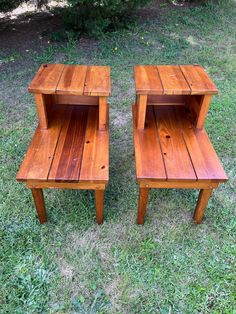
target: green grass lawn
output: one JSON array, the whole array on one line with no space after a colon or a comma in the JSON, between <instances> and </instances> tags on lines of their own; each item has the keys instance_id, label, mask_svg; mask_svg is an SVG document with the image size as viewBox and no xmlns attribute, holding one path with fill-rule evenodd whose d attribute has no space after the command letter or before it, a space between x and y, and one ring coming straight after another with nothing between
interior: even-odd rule
<instances>
[{"instance_id":1,"label":"green grass lawn","mask_svg":"<svg viewBox=\"0 0 236 314\"><path fill-rule=\"evenodd\" d=\"M31 37L20 30L21 24L15 30L7 29L6 41L14 42L16 46L3 47L0 56L1 183L0 240L0 313L169 313L236 313L235 217L236 139L235 135L236 97L236 2L222 1L219 5L176 7L167 3L154 4L140 14L139 22L128 29L106 35L99 40L83 39L77 42L70 34L66 43L52 43L35 32ZM229 177L229 182L215 191L207 209L205 219L201 225L194 225L191 219L199 192L192 190L152 190L145 226L135 224L138 195L138 189L135 179L131 115L131 107L135 94L133 78L133 64L182 64L197 63L203 65L211 75L219 89L219 95L213 98L206 124L206 128ZM26 87L42 62L54 62L111 65L112 83L112 95L110 99L110 180L105 199L105 220L102 226L97 225L95 219L94 196L91 191L59 190L45 190L45 197L48 215L48 224L40 225L37 219L30 191L22 184L16 182L15 176L37 125L37 116L32 95L28 94Z\"/></svg>"}]
</instances>

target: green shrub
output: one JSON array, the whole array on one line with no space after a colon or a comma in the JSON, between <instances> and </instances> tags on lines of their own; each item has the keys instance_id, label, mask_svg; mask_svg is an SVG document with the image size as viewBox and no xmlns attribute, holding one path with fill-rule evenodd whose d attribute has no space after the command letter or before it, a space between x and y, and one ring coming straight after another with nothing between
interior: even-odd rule
<instances>
[{"instance_id":1,"label":"green shrub","mask_svg":"<svg viewBox=\"0 0 236 314\"><path fill-rule=\"evenodd\" d=\"M126 25L129 20L128 13L134 9L147 3L149 0L92 0L68 0L68 7L62 10L64 21L67 27L75 31L85 33L91 36L96 37L109 30L113 30L118 28L118 27Z\"/></svg>"}]
</instances>

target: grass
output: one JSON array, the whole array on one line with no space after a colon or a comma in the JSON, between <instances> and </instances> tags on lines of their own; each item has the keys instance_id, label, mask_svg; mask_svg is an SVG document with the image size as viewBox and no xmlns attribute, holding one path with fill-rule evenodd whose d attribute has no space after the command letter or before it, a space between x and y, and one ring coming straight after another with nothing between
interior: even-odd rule
<instances>
[{"instance_id":1,"label":"grass","mask_svg":"<svg viewBox=\"0 0 236 314\"><path fill-rule=\"evenodd\" d=\"M36 36L33 43L25 39L28 52L15 49L3 49L0 55L2 68L0 75L1 166L0 257L0 313L186 313L235 313L236 282L235 261L236 252L235 239L235 205L236 141L235 137L236 93L236 11L235 2L222 2L218 4L176 8L169 4L154 4L150 9L150 18L141 15L140 22L125 30L106 35L98 41L88 40L76 41L71 35L65 43L40 42ZM112 90L110 120L111 138L110 181L105 200L105 223L101 226L96 225L93 193L89 191L45 191L45 196L49 222L41 226L37 220L30 191L15 181L15 176L37 124L37 120L33 97L25 91L38 66L44 62L56 62L90 64L109 64L112 68ZM135 225L138 192L135 176L131 122L131 105L134 99L133 64L159 64L198 63L203 65L211 75L219 89L219 96L213 98L206 124L206 128L230 179L228 183L216 190L210 201L203 224L195 226L191 219L197 196L197 190L151 190L147 219L144 226Z\"/></svg>"}]
</instances>

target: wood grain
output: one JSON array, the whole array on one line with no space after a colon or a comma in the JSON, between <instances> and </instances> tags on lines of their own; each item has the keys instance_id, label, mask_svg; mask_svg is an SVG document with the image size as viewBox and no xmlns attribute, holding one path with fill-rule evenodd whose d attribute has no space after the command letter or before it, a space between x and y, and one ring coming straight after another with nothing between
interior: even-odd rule
<instances>
[{"instance_id":1,"label":"wood grain","mask_svg":"<svg viewBox=\"0 0 236 314\"><path fill-rule=\"evenodd\" d=\"M218 93L218 90L213 82L206 72L204 68L198 65L181 65L180 67L191 89L191 93L192 95L197 94L205 94L203 95L209 94L213 95Z\"/></svg>"},{"instance_id":2,"label":"wood grain","mask_svg":"<svg viewBox=\"0 0 236 314\"><path fill-rule=\"evenodd\" d=\"M194 218L195 223L200 224L202 221L206 207L208 203L208 202L213 190L211 189L202 189L200 192L196 208L195 210L193 220Z\"/></svg>"},{"instance_id":3,"label":"wood grain","mask_svg":"<svg viewBox=\"0 0 236 314\"><path fill-rule=\"evenodd\" d=\"M75 95L83 95L87 70L87 66L81 65L65 65L63 71L56 89L56 93L58 94Z\"/></svg>"},{"instance_id":4,"label":"wood grain","mask_svg":"<svg viewBox=\"0 0 236 314\"><path fill-rule=\"evenodd\" d=\"M158 140L157 131L155 123L155 118L153 113L153 109L151 106L147 108L146 125L143 131L138 130L136 124L136 105L133 105L133 125L135 153L136 169L136 175L137 179L146 178L153 178L157 180L166 180L166 174L161 150L160 145Z\"/></svg>"},{"instance_id":5,"label":"wood grain","mask_svg":"<svg viewBox=\"0 0 236 314\"><path fill-rule=\"evenodd\" d=\"M83 151L85 134L87 119L88 107L81 107L77 106L73 107L71 115L63 125L55 152L53 161L49 175L48 179L58 181L79 181L79 176Z\"/></svg>"},{"instance_id":6,"label":"wood grain","mask_svg":"<svg viewBox=\"0 0 236 314\"><path fill-rule=\"evenodd\" d=\"M82 160L81 165L80 178L80 182L85 181L90 181L95 180L101 182L108 182L109 176L109 131L98 131L98 107L89 107L88 117L84 145Z\"/></svg>"},{"instance_id":7,"label":"wood grain","mask_svg":"<svg viewBox=\"0 0 236 314\"><path fill-rule=\"evenodd\" d=\"M52 94L56 92L56 89L62 73L64 66L63 64L44 64L39 68L38 72L32 81L28 88L28 91L31 92L35 93Z\"/></svg>"},{"instance_id":8,"label":"wood grain","mask_svg":"<svg viewBox=\"0 0 236 314\"><path fill-rule=\"evenodd\" d=\"M165 167L168 181L173 180L197 180L193 166L186 146L177 122L173 106L168 106L162 107L154 106L154 110L155 114L158 133L163 154Z\"/></svg>"},{"instance_id":9,"label":"wood grain","mask_svg":"<svg viewBox=\"0 0 236 314\"><path fill-rule=\"evenodd\" d=\"M162 85L157 68L155 67L157 66L148 65L142 66L144 65L136 65L134 68L134 73L136 90L136 94L156 94L160 95L163 94L163 89Z\"/></svg>"},{"instance_id":10,"label":"wood grain","mask_svg":"<svg viewBox=\"0 0 236 314\"><path fill-rule=\"evenodd\" d=\"M167 65L163 66L157 66L158 71L159 73L163 88L163 93L166 95L179 95L179 94L183 95L187 94L191 94L191 91L189 86L179 66L171 65Z\"/></svg>"},{"instance_id":11,"label":"wood grain","mask_svg":"<svg viewBox=\"0 0 236 314\"><path fill-rule=\"evenodd\" d=\"M111 85L110 80L110 67L108 66L88 66L84 90L84 95L95 96L109 96L110 94Z\"/></svg>"}]
</instances>

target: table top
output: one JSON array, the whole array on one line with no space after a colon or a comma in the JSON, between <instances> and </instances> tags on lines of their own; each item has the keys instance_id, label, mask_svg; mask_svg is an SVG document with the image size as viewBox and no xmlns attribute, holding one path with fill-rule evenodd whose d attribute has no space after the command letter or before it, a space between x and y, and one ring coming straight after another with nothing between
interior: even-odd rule
<instances>
[{"instance_id":1,"label":"table top","mask_svg":"<svg viewBox=\"0 0 236 314\"><path fill-rule=\"evenodd\" d=\"M28 88L29 92L35 93L52 94L82 95L91 96L109 96L111 91L110 74L110 66L97 66L75 65L53 64L44 64L40 66L40 67L34 78Z\"/></svg>"},{"instance_id":2,"label":"table top","mask_svg":"<svg viewBox=\"0 0 236 314\"><path fill-rule=\"evenodd\" d=\"M145 179L157 181L190 181L194 182L207 180L208 181L223 182L227 181L227 177L214 149L205 130L198 130L193 126L191 116L188 110L185 106L175 106L171 105L161 106L155 106L151 105L147 106L145 130L138 131L136 123L137 115L135 104L133 107L133 120L134 140L136 167L136 172L137 180L141 180Z\"/></svg>"},{"instance_id":3,"label":"table top","mask_svg":"<svg viewBox=\"0 0 236 314\"><path fill-rule=\"evenodd\" d=\"M134 67L135 84L136 88L136 94L171 95L206 95L204 94L212 95L218 93L218 89L212 81L206 72L204 68L198 65L138 65Z\"/></svg>"},{"instance_id":4,"label":"table top","mask_svg":"<svg viewBox=\"0 0 236 314\"><path fill-rule=\"evenodd\" d=\"M53 107L52 118L50 124L50 128L42 130L39 126L36 131L17 175L17 181L24 181L33 180L40 181L67 182L73 183L78 182L103 183L107 183L109 178L109 131L98 132L98 120L99 110L97 106L74 106L62 105Z\"/></svg>"}]
</instances>

